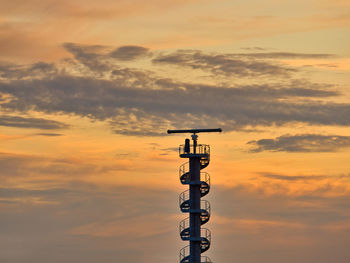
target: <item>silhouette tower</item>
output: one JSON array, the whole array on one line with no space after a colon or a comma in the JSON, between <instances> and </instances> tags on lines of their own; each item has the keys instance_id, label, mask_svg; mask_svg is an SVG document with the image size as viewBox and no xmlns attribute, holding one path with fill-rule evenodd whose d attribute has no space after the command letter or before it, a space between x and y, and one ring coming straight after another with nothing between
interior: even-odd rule
<instances>
[{"instance_id":1,"label":"silhouette tower","mask_svg":"<svg viewBox=\"0 0 350 263\"><path fill-rule=\"evenodd\" d=\"M189 158L189 161L180 166L179 171L180 182L185 185L189 185L189 189L181 193L179 197L179 202L180 210L184 213L189 213L189 216L180 222L179 228L180 236L183 241L189 241L189 245L180 250L180 263L210 263L211 261L209 257L200 255L210 248L211 240L211 233L209 229L200 227L210 220L210 203L205 200L201 200L201 198L208 194L210 189L210 177L208 173L200 171L209 165L210 157L210 149L209 145L200 144L196 143L198 138L197 133L206 132L220 132L223 130L219 129L201 129L179 130L168 130L168 133L192 133L192 145L189 139L185 139L185 144L179 146L179 156L182 158Z\"/></svg>"}]
</instances>

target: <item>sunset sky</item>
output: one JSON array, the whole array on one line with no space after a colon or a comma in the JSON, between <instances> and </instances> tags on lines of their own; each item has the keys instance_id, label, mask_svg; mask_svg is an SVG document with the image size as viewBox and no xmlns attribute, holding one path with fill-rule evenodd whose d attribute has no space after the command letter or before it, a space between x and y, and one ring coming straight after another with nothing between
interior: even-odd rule
<instances>
[{"instance_id":1,"label":"sunset sky","mask_svg":"<svg viewBox=\"0 0 350 263\"><path fill-rule=\"evenodd\" d=\"M186 135L167 135L165 130L179 128L223 128L222 134L200 134L198 142L211 145L211 164L204 170L211 175L212 191L204 198L211 202L213 216L206 226L212 231L212 247L206 254L216 263L349 263L350 256L350 0L236 0L112 0L11 0L0 0L0 263L7 263L169 263L178 262L178 251L188 243L179 240L178 222L187 216L181 213L178 206L178 194L186 189L178 180L178 167L187 160L178 157L177 147L184 142Z\"/></svg>"}]
</instances>

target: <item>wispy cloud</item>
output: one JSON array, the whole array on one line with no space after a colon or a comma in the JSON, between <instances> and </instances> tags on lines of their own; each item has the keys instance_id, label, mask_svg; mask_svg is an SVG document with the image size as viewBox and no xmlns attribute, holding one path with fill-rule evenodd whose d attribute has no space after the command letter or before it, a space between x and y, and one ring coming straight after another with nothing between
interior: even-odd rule
<instances>
[{"instance_id":1,"label":"wispy cloud","mask_svg":"<svg viewBox=\"0 0 350 263\"><path fill-rule=\"evenodd\" d=\"M271 62L252 59L244 59L247 58L268 58L281 56L283 54L273 53L242 54L238 55L232 54L206 54L200 51L180 50L173 53L161 55L153 59L153 63L173 65L183 67L188 67L194 69L199 69L211 72L213 74L223 74L227 76L239 76L243 77L252 76L288 76L290 73L298 71L296 69L290 68Z\"/></svg>"},{"instance_id":2,"label":"wispy cloud","mask_svg":"<svg viewBox=\"0 0 350 263\"><path fill-rule=\"evenodd\" d=\"M50 120L41 118L32 118L16 116L1 115L0 118L0 126L4 126L22 128L32 128L48 130L53 129L64 129L69 127L69 125L54 120Z\"/></svg>"},{"instance_id":3,"label":"wispy cloud","mask_svg":"<svg viewBox=\"0 0 350 263\"><path fill-rule=\"evenodd\" d=\"M0 62L0 80L2 79L9 80L13 79L16 80L26 78L41 78L49 76L53 74L58 74L57 69L54 64L50 63L42 62L38 62L33 64L27 65L19 65L17 64Z\"/></svg>"},{"instance_id":4,"label":"wispy cloud","mask_svg":"<svg viewBox=\"0 0 350 263\"><path fill-rule=\"evenodd\" d=\"M0 84L1 96L6 96L1 105L4 110L15 110L26 114L31 110L53 114L68 114L106 121L110 124L113 131L120 134L131 135L154 136L161 135L160 129L165 130L172 127L190 127L194 125L203 127L212 126L222 126L226 131L239 130L249 130L258 126L283 125L294 122L322 125L349 125L350 104L327 101L330 97L341 97L341 93L326 85L314 83L304 80L284 79L277 82L257 85L211 84L195 83L160 77L156 71L129 68L121 65L111 54L116 51L118 56L122 53L126 56L123 60L132 60L150 53L146 47L123 46L113 50L105 46L86 46L66 42L65 47L75 57L62 64L36 64L24 66L3 65L4 79ZM230 65L237 59L228 54L214 55L196 51L179 51L163 58L173 60L177 63L194 63L209 69L229 72L231 69L243 77L247 74L279 74L273 71L268 73L270 62L266 62L266 58L256 61L262 65L256 67L243 63L237 63L242 70L235 71ZM281 53L272 56L307 56L307 54ZM250 63L255 63L255 59L249 59Z\"/></svg>"},{"instance_id":5,"label":"wispy cloud","mask_svg":"<svg viewBox=\"0 0 350 263\"><path fill-rule=\"evenodd\" d=\"M306 181L318 180L323 179L330 178L329 176L321 175L315 175L311 176L305 175L288 175L276 174L266 173L262 173L262 176L266 178L281 180L286 181L297 181L301 180Z\"/></svg>"},{"instance_id":6,"label":"wispy cloud","mask_svg":"<svg viewBox=\"0 0 350 263\"><path fill-rule=\"evenodd\" d=\"M329 135L313 134L301 134L297 135L285 135L278 137L274 139L262 139L255 141L251 141L247 143L255 146L250 152L274 151L295 152L334 152L346 147L350 147L350 136Z\"/></svg>"},{"instance_id":7,"label":"wispy cloud","mask_svg":"<svg viewBox=\"0 0 350 263\"><path fill-rule=\"evenodd\" d=\"M54 137L63 136L63 134L55 133L38 133L35 135L41 136Z\"/></svg>"},{"instance_id":8,"label":"wispy cloud","mask_svg":"<svg viewBox=\"0 0 350 263\"><path fill-rule=\"evenodd\" d=\"M350 105L333 103L323 103L311 101L295 102L291 100L280 101L279 98L308 97L325 97L337 95L334 91L292 87L278 88L269 85L257 86L244 86L232 88L206 85L153 80L153 85L159 89L146 88L152 83L145 83L145 88L141 89L129 86L143 80L139 79L131 80L124 78L116 81L110 80L101 80L85 77L77 77L66 75L48 79L24 81L13 81L8 84L0 83L0 91L17 98L2 104L3 109L22 111L26 112L30 109L54 114L60 112L102 120L109 119L119 132L125 129L127 133L141 124L147 126L152 135L156 126L165 128L174 126L189 127L196 123L201 126L206 126L209 122L216 126L224 125L227 130L237 130L249 125L253 126L260 125L266 126L274 124L281 125L295 121L313 124L336 125L350 125L347 117L350 111ZM181 118L179 114L185 114L186 118ZM197 100L199 95L202 100Z\"/></svg>"},{"instance_id":9,"label":"wispy cloud","mask_svg":"<svg viewBox=\"0 0 350 263\"><path fill-rule=\"evenodd\" d=\"M126 61L131 60L133 60L137 58L143 57L149 54L149 49L144 47L138 46L121 46L123 47L119 47L110 53L110 56L117 59Z\"/></svg>"}]
</instances>

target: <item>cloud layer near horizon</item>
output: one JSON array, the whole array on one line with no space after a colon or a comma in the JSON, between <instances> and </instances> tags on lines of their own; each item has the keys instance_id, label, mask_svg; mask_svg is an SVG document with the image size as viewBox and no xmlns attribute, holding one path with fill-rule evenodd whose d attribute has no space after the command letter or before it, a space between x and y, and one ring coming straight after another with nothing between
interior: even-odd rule
<instances>
[{"instance_id":1,"label":"cloud layer near horizon","mask_svg":"<svg viewBox=\"0 0 350 263\"><path fill-rule=\"evenodd\" d=\"M4 226L0 240L5 253L0 253L0 259L6 262L33 262L47 259L53 262L69 262L82 261L92 263L98 259L107 261L114 260L130 262L137 260L148 262L173 259L177 254L177 248L183 245L179 239L177 225L182 216L177 209L177 190L138 186L101 185L85 182L84 177L92 174L101 175L101 170L96 170L92 164L80 163L74 173L74 180L68 180L71 161L25 156L17 156L1 153L0 158L0 165L6 164L0 177L9 179L14 176L22 182L31 181L31 188L16 187L5 181L8 186L0 188L0 224ZM301 259L306 255L310 257L322 254L324 259L312 258L310 262L328 262L328 250L318 250L337 243L340 254L336 255L340 260L345 254L342 246L349 241L350 215L348 210L349 192L345 184L349 182L349 176L340 176L330 181L331 176L300 176L274 175L265 173L257 176L264 179L255 188L247 182L230 187L214 186L208 196L215 211L209 227L216 234L211 255L218 260L225 261L247 257L247 250L254 252L253 261L264 254L262 250L271 253L278 247L282 255L286 256L296 250L303 252L295 255ZM300 181L322 182L312 189L298 190L288 183ZM40 174L44 175L51 171L51 179L47 178L43 183ZM228 249L235 254L220 253ZM275 256L270 256L272 262L277 262ZM52 259L52 255L57 253L61 255ZM295 257L285 261L292 263ZM168 254L159 253L160 248ZM309 250L300 250L307 245ZM25 172L29 167L31 172Z\"/></svg>"}]
</instances>

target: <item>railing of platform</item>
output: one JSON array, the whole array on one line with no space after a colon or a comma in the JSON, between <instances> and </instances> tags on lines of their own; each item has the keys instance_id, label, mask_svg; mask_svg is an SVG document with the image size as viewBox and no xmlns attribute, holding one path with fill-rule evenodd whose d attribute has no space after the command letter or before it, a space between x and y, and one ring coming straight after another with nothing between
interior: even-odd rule
<instances>
[{"instance_id":1,"label":"railing of platform","mask_svg":"<svg viewBox=\"0 0 350 263\"><path fill-rule=\"evenodd\" d=\"M201 263L212 263L211 259L209 257L205 256L201 256Z\"/></svg>"},{"instance_id":2,"label":"railing of platform","mask_svg":"<svg viewBox=\"0 0 350 263\"><path fill-rule=\"evenodd\" d=\"M194 148L196 148L195 151L196 154L210 154L210 146L208 145L203 144L199 144ZM183 144L179 146L179 153L180 155L185 154L194 154L194 149L193 145L190 145L190 150L189 152L185 152L185 145Z\"/></svg>"},{"instance_id":3,"label":"railing of platform","mask_svg":"<svg viewBox=\"0 0 350 263\"><path fill-rule=\"evenodd\" d=\"M205 228L201 228L201 237L204 238L206 238L211 244L211 231L209 229Z\"/></svg>"},{"instance_id":4,"label":"railing of platform","mask_svg":"<svg viewBox=\"0 0 350 263\"><path fill-rule=\"evenodd\" d=\"M189 228L189 217L186 218L181 221L180 220L179 228L179 232L181 235L181 233L184 229Z\"/></svg>"},{"instance_id":5,"label":"railing of platform","mask_svg":"<svg viewBox=\"0 0 350 263\"><path fill-rule=\"evenodd\" d=\"M189 246L187 246L183 248L180 251L180 263L185 257L189 256L189 250L190 250ZM201 256L201 263L212 263L211 259L209 257L205 256Z\"/></svg>"},{"instance_id":6,"label":"railing of platform","mask_svg":"<svg viewBox=\"0 0 350 263\"><path fill-rule=\"evenodd\" d=\"M189 200L189 189L184 191L179 195L179 204L181 207L181 204L187 200Z\"/></svg>"},{"instance_id":7,"label":"railing of platform","mask_svg":"<svg viewBox=\"0 0 350 263\"><path fill-rule=\"evenodd\" d=\"M183 164L179 167L179 177L180 177L184 174L189 172L189 162L187 162Z\"/></svg>"},{"instance_id":8,"label":"railing of platform","mask_svg":"<svg viewBox=\"0 0 350 263\"><path fill-rule=\"evenodd\" d=\"M180 166L179 171L179 177L182 182L181 178L183 175L189 172L189 164L188 162ZM210 184L210 175L206 172L200 172L200 181L207 183L209 186ZM189 174L184 178L183 179L183 183L187 182L188 184L190 181L190 174Z\"/></svg>"},{"instance_id":9,"label":"railing of platform","mask_svg":"<svg viewBox=\"0 0 350 263\"><path fill-rule=\"evenodd\" d=\"M186 257L190 254L190 247L189 245L185 247L180 250L180 262Z\"/></svg>"},{"instance_id":10,"label":"railing of platform","mask_svg":"<svg viewBox=\"0 0 350 263\"><path fill-rule=\"evenodd\" d=\"M208 212L208 213L210 217L211 211L210 202L206 200L201 200L201 209L202 209Z\"/></svg>"}]
</instances>

